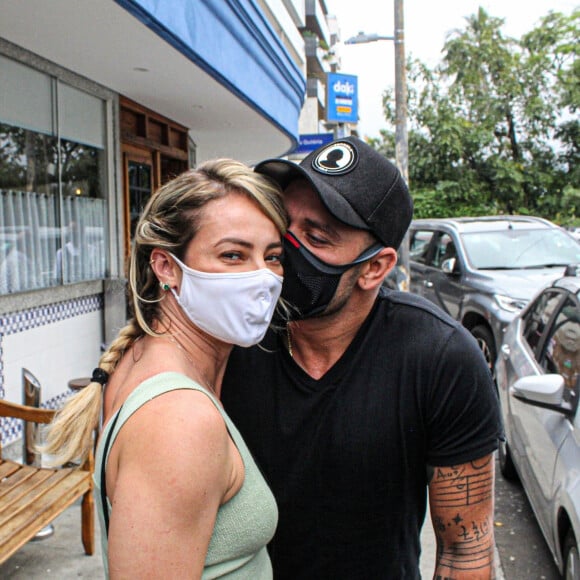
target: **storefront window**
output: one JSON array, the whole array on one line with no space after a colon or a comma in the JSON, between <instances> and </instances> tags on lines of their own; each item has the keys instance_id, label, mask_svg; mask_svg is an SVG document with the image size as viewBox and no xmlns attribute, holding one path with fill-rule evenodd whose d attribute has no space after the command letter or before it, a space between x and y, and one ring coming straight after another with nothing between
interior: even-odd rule
<instances>
[{"instance_id":1,"label":"storefront window","mask_svg":"<svg viewBox=\"0 0 580 580\"><path fill-rule=\"evenodd\" d=\"M54 272L57 282L69 283L105 277L106 260L105 245L106 238L105 231L106 201L102 197L102 179L104 172L104 152L96 148L61 140L62 179L61 236L62 247L57 251Z\"/></svg>"},{"instance_id":2,"label":"storefront window","mask_svg":"<svg viewBox=\"0 0 580 580\"><path fill-rule=\"evenodd\" d=\"M0 56L0 84L11 87L5 99L0 100L0 295L106 277L106 217L104 128L105 124L104 104L101 100L25 66ZM27 98L18 98L36 87L35 101L27 102Z\"/></svg>"}]
</instances>

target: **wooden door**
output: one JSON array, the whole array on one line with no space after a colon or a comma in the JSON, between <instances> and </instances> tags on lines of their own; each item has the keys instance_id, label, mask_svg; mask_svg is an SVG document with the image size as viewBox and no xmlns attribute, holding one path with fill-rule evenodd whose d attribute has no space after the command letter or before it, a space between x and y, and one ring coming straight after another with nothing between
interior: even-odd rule
<instances>
[{"instance_id":1,"label":"wooden door","mask_svg":"<svg viewBox=\"0 0 580 580\"><path fill-rule=\"evenodd\" d=\"M152 152L145 150L138 150L134 148L128 148L123 151L124 167L125 244L125 254L129 255L137 221L140 217L143 209L157 186L156 173L154 167Z\"/></svg>"}]
</instances>

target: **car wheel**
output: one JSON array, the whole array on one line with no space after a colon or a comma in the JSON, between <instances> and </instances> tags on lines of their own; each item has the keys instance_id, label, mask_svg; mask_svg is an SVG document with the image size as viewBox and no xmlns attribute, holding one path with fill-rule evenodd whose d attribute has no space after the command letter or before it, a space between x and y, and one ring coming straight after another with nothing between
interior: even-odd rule
<instances>
[{"instance_id":1,"label":"car wheel","mask_svg":"<svg viewBox=\"0 0 580 580\"><path fill-rule=\"evenodd\" d=\"M511 453L507 441L500 441L498 449L498 456L500 471L503 476L506 480L513 481L518 480L518 475L512 460Z\"/></svg>"},{"instance_id":2,"label":"car wheel","mask_svg":"<svg viewBox=\"0 0 580 580\"><path fill-rule=\"evenodd\" d=\"M485 359L492 374L495 366L496 354L493 336L490 330L485 326L479 325L471 329L471 333L474 337L483 353Z\"/></svg>"},{"instance_id":3,"label":"car wheel","mask_svg":"<svg viewBox=\"0 0 580 580\"><path fill-rule=\"evenodd\" d=\"M564 548L563 552L564 556L564 578L567 580L580 580L580 556L575 536L572 530L570 530L567 535L564 544Z\"/></svg>"}]
</instances>

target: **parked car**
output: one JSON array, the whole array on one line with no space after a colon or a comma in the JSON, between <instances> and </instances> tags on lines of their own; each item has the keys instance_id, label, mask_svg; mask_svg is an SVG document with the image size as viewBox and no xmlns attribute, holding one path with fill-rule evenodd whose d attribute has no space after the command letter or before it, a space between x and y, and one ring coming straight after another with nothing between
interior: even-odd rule
<instances>
[{"instance_id":1,"label":"parked car","mask_svg":"<svg viewBox=\"0 0 580 580\"><path fill-rule=\"evenodd\" d=\"M397 262L394 268L389 273L383 282L383 286L389 289L401 291L409 291L409 277L408 254L406 251L404 256L402 245L397 252Z\"/></svg>"},{"instance_id":2,"label":"parked car","mask_svg":"<svg viewBox=\"0 0 580 580\"><path fill-rule=\"evenodd\" d=\"M560 571L568 579L580 579L580 562L578 541L580 537L580 413L578 409L580 386L580 278L576 276L580 270L577 266L570 269L565 276L542 291L507 327L496 365L496 378L500 399L506 438L499 446L499 462L501 473L508 479L520 479L550 550Z\"/></svg>"},{"instance_id":3,"label":"parked car","mask_svg":"<svg viewBox=\"0 0 580 580\"><path fill-rule=\"evenodd\" d=\"M485 217L443 219L419 219L412 222L409 235L410 277L410 290L431 300L466 327L477 340L492 371L506 326L540 289L562 275L567 264L580 262L580 243L560 227L542 218L520 216L491 216Z\"/></svg>"},{"instance_id":4,"label":"parked car","mask_svg":"<svg viewBox=\"0 0 580 580\"><path fill-rule=\"evenodd\" d=\"M388 288L394 290L404 291L406 288L408 277L406 274L404 267L403 267L398 263L391 271L387 277L386 276L383 282L383 285Z\"/></svg>"}]
</instances>

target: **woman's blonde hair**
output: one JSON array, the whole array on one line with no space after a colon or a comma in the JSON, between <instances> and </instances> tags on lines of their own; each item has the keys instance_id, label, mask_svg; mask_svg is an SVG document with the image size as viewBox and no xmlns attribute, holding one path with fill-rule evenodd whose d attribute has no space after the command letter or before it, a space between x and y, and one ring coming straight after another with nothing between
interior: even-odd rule
<instances>
[{"instance_id":1,"label":"woman's blonde hair","mask_svg":"<svg viewBox=\"0 0 580 580\"><path fill-rule=\"evenodd\" d=\"M153 326L159 315L160 301L163 295L158 280L151 267L150 258L153 249L160 248L169 251L182 260L187 247L199 229L203 208L211 201L235 193L244 195L255 202L257 206L276 226L282 235L286 232L287 220L279 187L270 179L255 172L243 163L229 159L219 159L206 162L194 170L186 171L164 185L150 198L137 225L129 265L129 301L133 315L101 357L93 378L98 378L99 372L106 377L99 382L94 380L80 392L70 397L48 428L46 442L39 450L53 455L52 463L59 465L86 457L91 446L93 433L99 422L102 405L102 384L108 375L112 374L123 355L137 339L146 334L158 336Z\"/></svg>"}]
</instances>

